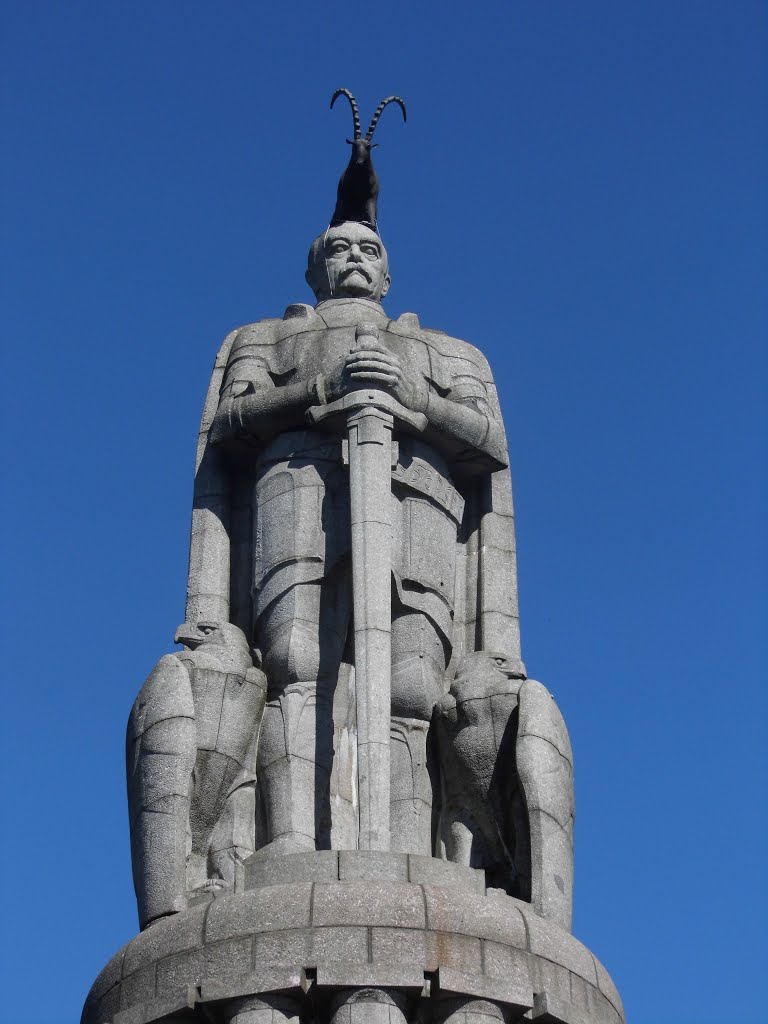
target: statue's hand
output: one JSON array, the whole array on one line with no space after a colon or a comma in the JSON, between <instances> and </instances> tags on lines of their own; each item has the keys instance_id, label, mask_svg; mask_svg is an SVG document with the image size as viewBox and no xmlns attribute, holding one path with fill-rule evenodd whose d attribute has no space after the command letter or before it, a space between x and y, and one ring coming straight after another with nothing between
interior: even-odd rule
<instances>
[{"instance_id":1,"label":"statue's hand","mask_svg":"<svg viewBox=\"0 0 768 1024\"><path fill-rule=\"evenodd\" d=\"M344 392L350 392L361 385L374 384L389 391L406 407L415 411L423 412L427 404L427 395L426 382L420 378L416 380L409 377L400 359L387 349L367 337L364 346L353 350L344 363L343 374L345 381Z\"/></svg>"}]
</instances>

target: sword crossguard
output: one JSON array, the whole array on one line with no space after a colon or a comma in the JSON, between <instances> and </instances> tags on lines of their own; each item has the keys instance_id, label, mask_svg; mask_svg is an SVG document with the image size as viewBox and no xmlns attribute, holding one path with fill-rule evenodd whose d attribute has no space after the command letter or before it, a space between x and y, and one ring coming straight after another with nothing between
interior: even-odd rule
<instances>
[{"instance_id":1,"label":"sword crossguard","mask_svg":"<svg viewBox=\"0 0 768 1024\"><path fill-rule=\"evenodd\" d=\"M425 430L428 422L426 415L408 409L387 392L374 388L365 388L348 393L328 404L310 407L305 415L311 424L319 424L332 418L344 415L347 419L351 414L366 408L374 408L382 412L390 414L397 423L409 426L419 434Z\"/></svg>"}]
</instances>

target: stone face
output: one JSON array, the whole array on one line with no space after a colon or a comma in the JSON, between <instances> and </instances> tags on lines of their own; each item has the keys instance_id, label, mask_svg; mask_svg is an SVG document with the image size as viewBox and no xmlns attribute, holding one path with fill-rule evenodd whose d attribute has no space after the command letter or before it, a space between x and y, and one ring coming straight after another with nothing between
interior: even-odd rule
<instances>
[{"instance_id":1,"label":"stone face","mask_svg":"<svg viewBox=\"0 0 768 1024\"><path fill-rule=\"evenodd\" d=\"M603 967L570 933L573 874L573 760L565 723L547 689L527 677L520 650L513 504L505 432L492 374L481 352L465 341L423 327L414 312L391 320L380 304L389 287L389 262L375 225L340 216L311 246L306 278L319 302L291 304L282 318L245 325L227 336L215 362L198 435L186 615L174 638L184 649L161 658L143 685L129 716L126 755L133 872L142 931L107 964L88 995L81 1024L154 1024L206 1020L233 1024L514 1024L522 1019L568 1024L623 1024L621 1000ZM355 109L353 159L343 178L346 203L357 175L370 171L370 135L361 138L354 99L343 89Z\"/></svg>"}]
</instances>

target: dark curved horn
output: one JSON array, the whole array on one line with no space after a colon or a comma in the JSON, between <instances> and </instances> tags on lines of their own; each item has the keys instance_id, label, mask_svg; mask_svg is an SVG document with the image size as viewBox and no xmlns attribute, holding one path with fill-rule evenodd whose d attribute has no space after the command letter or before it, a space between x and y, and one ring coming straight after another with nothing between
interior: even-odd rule
<instances>
[{"instance_id":1,"label":"dark curved horn","mask_svg":"<svg viewBox=\"0 0 768 1024\"><path fill-rule=\"evenodd\" d=\"M374 114L365 137L369 142L372 137L379 119L386 106L391 103L397 103L400 107L403 114L404 121L407 121L406 108L404 102L400 97L393 95L381 101Z\"/></svg>"},{"instance_id":2,"label":"dark curved horn","mask_svg":"<svg viewBox=\"0 0 768 1024\"><path fill-rule=\"evenodd\" d=\"M354 127L354 140L361 138L361 132L359 114L357 103L352 93L346 89L342 88L336 90L331 99L330 106L332 109L336 100L340 95L345 95L348 99L352 108Z\"/></svg>"}]
</instances>

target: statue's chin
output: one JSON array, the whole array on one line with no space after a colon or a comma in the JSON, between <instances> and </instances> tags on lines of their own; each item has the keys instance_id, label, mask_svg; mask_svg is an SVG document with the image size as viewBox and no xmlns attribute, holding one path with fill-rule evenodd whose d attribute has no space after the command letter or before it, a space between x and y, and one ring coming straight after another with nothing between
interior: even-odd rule
<instances>
[{"instance_id":1,"label":"statue's chin","mask_svg":"<svg viewBox=\"0 0 768 1024\"><path fill-rule=\"evenodd\" d=\"M354 273L346 276L342 281L337 281L334 286L333 297L350 297L375 299L376 301L377 297L371 283L361 274Z\"/></svg>"},{"instance_id":2,"label":"statue's chin","mask_svg":"<svg viewBox=\"0 0 768 1024\"><path fill-rule=\"evenodd\" d=\"M334 292L333 297L350 297L370 299L376 301L377 299L376 295L372 292L370 288L352 286L348 287L342 286Z\"/></svg>"}]
</instances>

